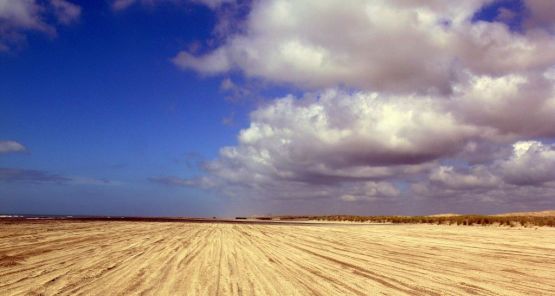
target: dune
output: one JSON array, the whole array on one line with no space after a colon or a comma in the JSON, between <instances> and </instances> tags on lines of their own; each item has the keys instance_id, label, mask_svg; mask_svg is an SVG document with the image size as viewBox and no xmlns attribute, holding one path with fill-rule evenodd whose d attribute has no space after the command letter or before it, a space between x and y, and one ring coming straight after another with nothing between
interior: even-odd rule
<instances>
[{"instance_id":1,"label":"dune","mask_svg":"<svg viewBox=\"0 0 555 296\"><path fill-rule=\"evenodd\" d=\"M460 214L452 213L440 213L442 214L438 214L428 215L428 217L449 217L460 216Z\"/></svg>"},{"instance_id":2,"label":"dune","mask_svg":"<svg viewBox=\"0 0 555 296\"><path fill-rule=\"evenodd\" d=\"M555 217L555 210L548 210L544 211L526 212L518 212L506 213L495 215L498 216L525 216L544 217Z\"/></svg>"}]
</instances>

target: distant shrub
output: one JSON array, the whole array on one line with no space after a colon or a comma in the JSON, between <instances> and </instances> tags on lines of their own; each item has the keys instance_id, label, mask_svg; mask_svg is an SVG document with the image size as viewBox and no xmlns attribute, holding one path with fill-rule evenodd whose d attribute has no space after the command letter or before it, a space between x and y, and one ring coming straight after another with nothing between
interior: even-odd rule
<instances>
[{"instance_id":1,"label":"distant shrub","mask_svg":"<svg viewBox=\"0 0 555 296\"><path fill-rule=\"evenodd\" d=\"M555 227L555 217L516 216L497 216L475 215L443 216L439 217L427 216L363 216L341 215L331 215L327 216L290 216L280 217L281 220L285 220L308 219L313 220L336 221L369 222L377 223L412 224L417 224L421 223L434 224L463 225L467 226L474 225L496 225L514 227L521 225L525 227L544 226Z\"/></svg>"}]
</instances>

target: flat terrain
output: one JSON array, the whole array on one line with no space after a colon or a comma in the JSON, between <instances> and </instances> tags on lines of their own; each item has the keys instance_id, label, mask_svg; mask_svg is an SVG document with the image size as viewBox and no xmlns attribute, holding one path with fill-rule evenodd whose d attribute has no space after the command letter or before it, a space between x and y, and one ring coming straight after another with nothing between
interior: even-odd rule
<instances>
[{"instance_id":1,"label":"flat terrain","mask_svg":"<svg viewBox=\"0 0 555 296\"><path fill-rule=\"evenodd\" d=\"M290 225L168 222L62 221L0 222L0 295L134 295L428 295L553 295L555 288L555 228L521 228L420 225L340 225L334 224Z\"/></svg>"}]
</instances>

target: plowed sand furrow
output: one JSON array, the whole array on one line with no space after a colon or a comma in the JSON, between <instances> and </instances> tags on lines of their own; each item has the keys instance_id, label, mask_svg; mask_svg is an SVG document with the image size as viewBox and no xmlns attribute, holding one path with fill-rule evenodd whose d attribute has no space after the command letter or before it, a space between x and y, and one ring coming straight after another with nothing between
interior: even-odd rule
<instances>
[{"instance_id":1,"label":"plowed sand furrow","mask_svg":"<svg viewBox=\"0 0 555 296\"><path fill-rule=\"evenodd\" d=\"M290 253L298 253L299 251L313 255L322 259L329 264L313 259L307 262L317 262L319 266L324 267L322 271L315 272L320 269L316 267L311 271L319 277L329 282L333 282L344 290L354 294L358 293L365 294L362 291L354 290L350 287L345 287L342 282L335 282L329 279L327 270L332 269L337 269L338 265L340 266L339 270L348 272L346 277L352 277L352 273L370 280L372 285L379 289L380 284L395 292L404 292L409 294L413 292L402 287L398 287L393 284L389 283L385 280L383 275L377 278L371 276L372 271L366 270L365 266L369 256L363 259L354 257L357 253L350 252L342 248L336 248L332 245L324 244L310 240L306 242L302 241L298 241L294 243L288 243L286 239L281 245L289 245L293 249ZM335 259L330 256L321 255L326 253L330 254L330 250L334 255ZM357 262L354 264L350 264L345 262ZM313 246L318 246L317 248Z\"/></svg>"},{"instance_id":2,"label":"plowed sand furrow","mask_svg":"<svg viewBox=\"0 0 555 296\"><path fill-rule=\"evenodd\" d=\"M329 277L329 268L334 268L323 262L316 260L309 260L305 258L306 254L300 253L293 247L286 244L274 243L273 238L263 237L252 235L256 237L255 242L250 242L249 248L259 250L264 256L259 260L271 262L268 258L273 258L273 262L272 269L278 270L280 274L290 274L289 280L294 279L293 285L299 288L308 289L307 292L310 291L307 287L316 288L326 291L326 294L344 294L346 293L356 295L364 294L361 290L346 284L339 274L334 277ZM349 271L341 270L337 270L337 273L344 273Z\"/></svg>"},{"instance_id":3,"label":"plowed sand furrow","mask_svg":"<svg viewBox=\"0 0 555 296\"><path fill-rule=\"evenodd\" d=\"M462 265L466 261L461 259L460 255L464 250L464 246L468 246L468 241L459 249L455 248L450 252L445 254L453 254L453 256L447 256L447 259L438 262L435 267L432 263L443 254L439 251L437 254L431 253L426 254L428 258L418 258L418 260L414 260L411 255L411 252L418 253L417 248L408 246L404 248L405 252L396 252L399 258L391 257L387 258L387 261L400 263L406 266L418 266L419 272L427 265L434 268L436 274L437 274L437 265L444 266L441 271L445 272L451 265L456 264L453 269L452 267L453 274L461 275L461 270L470 271L472 270L479 271L479 268L470 268L478 266L475 261L469 260L468 264ZM392 269L396 271L401 270L399 264L391 264ZM503 284L510 284L510 278L504 283L498 279L492 279L491 282L499 281ZM513 264L512 260L498 260L497 262L503 262ZM517 255L526 256L526 251L514 254ZM482 277L487 277L491 272L483 272ZM395 244L390 244L391 248L395 248ZM402 275L397 275L396 278L402 278ZM481 254L475 252L476 257ZM505 277L501 275L501 280ZM551 266L548 263L547 266ZM495 264L496 262L491 262Z\"/></svg>"},{"instance_id":4,"label":"plowed sand furrow","mask_svg":"<svg viewBox=\"0 0 555 296\"><path fill-rule=\"evenodd\" d=\"M311 226L199 223L43 221L45 222L0 224L0 260L11 261L0 268L0 296L37 294L50 295L352 295L552 295L555 290L555 228L527 229L423 225L315 225Z\"/></svg>"}]
</instances>

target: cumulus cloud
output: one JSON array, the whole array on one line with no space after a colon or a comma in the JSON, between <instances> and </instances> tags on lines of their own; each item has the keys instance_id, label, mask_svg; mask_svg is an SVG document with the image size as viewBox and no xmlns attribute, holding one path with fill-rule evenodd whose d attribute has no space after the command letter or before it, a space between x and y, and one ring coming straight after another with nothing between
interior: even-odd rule
<instances>
[{"instance_id":1,"label":"cumulus cloud","mask_svg":"<svg viewBox=\"0 0 555 296\"><path fill-rule=\"evenodd\" d=\"M478 166L473 167L465 172L457 172L453 166L440 166L433 170L429 178L432 182L437 183L446 188L463 190L481 188L492 188L497 187L500 183L499 177L491 173L487 167L478 165Z\"/></svg>"},{"instance_id":2,"label":"cumulus cloud","mask_svg":"<svg viewBox=\"0 0 555 296\"><path fill-rule=\"evenodd\" d=\"M546 145L536 141L524 141L513 144L513 154L510 159L502 162L501 166L503 177L508 183L518 185L540 185L551 181L555 181L555 147L552 145Z\"/></svg>"},{"instance_id":3,"label":"cumulus cloud","mask_svg":"<svg viewBox=\"0 0 555 296\"><path fill-rule=\"evenodd\" d=\"M9 153L19 152L23 152L27 150L26 147L19 143L15 141L0 141L0 154Z\"/></svg>"},{"instance_id":4,"label":"cumulus cloud","mask_svg":"<svg viewBox=\"0 0 555 296\"><path fill-rule=\"evenodd\" d=\"M552 180L552 149L536 141L528 154L509 148L513 141L534 135L549 136L553 131L551 112L546 107L552 103L550 93L531 87L521 87L527 79L510 76L499 77L474 77L466 84L457 87L451 96L395 95L364 91L350 92L338 89L309 93L301 97L287 96L270 102L251 113L251 125L239 132L237 145L222 148L219 157L203 166L208 175L195 179L172 179L156 180L167 184L215 189L228 196L262 198L278 200L324 198L353 202L387 199L398 199L402 196L423 197L457 197L463 200L479 200L483 202L525 196L526 191L513 185L541 185ZM536 188L532 190L536 196L548 196L549 188L542 191ZM404 192L398 183L412 184L409 191ZM453 161L459 165L441 165L446 160ZM522 147L526 142L516 142L515 147Z\"/></svg>"},{"instance_id":5,"label":"cumulus cloud","mask_svg":"<svg viewBox=\"0 0 555 296\"><path fill-rule=\"evenodd\" d=\"M459 200L459 202L480 200L492 202L512 204L549 204L551 207L554 203L553 197L555 193L555 146L535 141L519 141L510 146L510 152L506 153L509 147L502 147L499 151L498 158L487 164L481 164L469 166L439 166L430 171L428 178L415 182L411 185L411 193L416 196L432 198L449 198Z\"/></svg>"},{"instance_id":6,"label":"cumulus cloud","mask_svg":"<svg viewBox=\"0 0 555 296\"><path fill-rule=\"evenodd\" d=\"M17 45L25 40L25 33L31 31L41 32L51 36L56 35L56 28L57 24L67 25L77 20L80 16L81 10L80 6L64 0L37 1L35 0L0 0L0 51L6 51ZM54 17L54 21L50 20Z\"/></svg>"},{"instance_id":7,"label":"cumulus cloud","mask_svg":"<svg viewBox=\"0 0 555 296\"><path fill-rule=\"evenodd\" d=\"M477 75L501 75L507 72L517 72L535 69L544 69L555 62L555 42L548 33L522 34L513 32L501 22L474 22L472 18L477 9L489 1L462 1L448 4L442 1L350 1L348 5L337 1L304 1L268 0L255 2L245 22L245 29L228 37L225 44L204 55L196 55L183 50L173 60L178 66L211 75L238 69L250 77L260 77L270 81L293 84L302 88L315 89L341 85L371 90L411 93L432 91L446 93L451 92L452 84L464 78L464 72L469 71Z\"/></svg>"},{"instance_id":8,"label":"cumulus cloud","mask_svg":"<svg viewBox=\"0 0 555 296\"><path fill-rule=\"evenodd\" d=\"M258 151L268 151L271 155L280 156L280 161L289 161L293 163L321 163L316 160L325 159L325 168L338 169L360 165L371 166L417 164L449 155L457 151L463 142L476 133L473 127L460 124L451 114L444 112L436 101L428 97L400 96L382 96L377 93L369 93L359 92L351 94L336 90L330 90L320 93L307 95L301 99L290 96L277 100L271 104L252 113L250 127L242 131L239 136L240 145L254 148Z\"/></svg>"},{"instance_id":9,"label":"cumulus cloud","mask_svg":"<svg viewBox=\"0 0 555 296\"><path fill-rule=\"evenodd\" d=\"M456 95L452 97L454 104L451 109L464 121L496 130L500 135L516 135L528 137L555 137L555 94L554 90L555 80L547 75L550 71L540 74L519 75L511 74L499 77L483 76L473 76L467 83L455 86Z\"/></svg>"},{"instance_id":10,"label":"cumulus cloud","mask_svg":"<svg viewBox=\"0 0 555 296\"><path fill-rule=\"evenodd\" d=\"M307 94L303 97L285 96L259 108L252 113L250 126L239 133L238 145L222 148L218 159L206 164L205 168L209 175L202 182L182 181L182 185L205 185L208 180L212 186L234 188L244 196L248 188L261 195L271 195L273 191L254 187L273 188L297 186L296 193L289 192L287 196L304 196L320 192L320 195L350 196L350 200L360 200L362 196L371 196L368 192L360 194L360 188L366 182L384 181L390 183L428 177L433 186L455 190L483 189L501 186L504 180L500 161L509 158L506 146L524 136L539 135L548 136L553 132L552 113L545 106L551 104L549 92L540 91L535 100L532 95L539 91L534 87L518 88L525 80L511 76L495 78L481 76L470 79L468 84L461 86L450 96L388 95L376 92L350 92L334 89ZM463 170L450 166L442 166L438 160L458 159L470 167ZM327 188L322 191L309 192L315 188Z\"/></svg>"},{"instance_id":11,"label":"cumulus cloud","mask_svg":"<svg viewBox=\"0 0 555 296\"><path fill-rule=\"evenodd\" d=\"M308 94L301 99L290 96L279 99L251 113L251 125L240 132L238 146L221 148L219 159L205 164L205 168L211 175L195 183L178 181L180 184L195 185L207 187L219 186L234 191L233 195L273 195L280 198L315 196L323 197L342 196L342 191L349 191L349 195L358 197L395 196L400 192L390 183L379 183L390 178L411 175L430 169L428 162L457 153L465 141L478 135L477 128L459 123L434 100L427 97L383 97L376 93L356 92L352 93L331 89L321 93ZM254 189L250 194L245 192Z\"/></svg>"},{"instance_id":12,"label":"cumulus cloud","mask_svg":"<svg viewBox=\"0 0 555 296\"><path fill-rule=\"evenodd\" d=\"M250 116L250 125L239 132L236 145L222 148L217 158L204 164L205 175L191 179L165 180L170 183L219 190L223 195L278 200L329 199L346 202L390 200L413 202L420 200L443 198L452 202L472 201L515 204L522 201L538 204L555 204L554 149L549 143L555 139L555 37L549 29L550 12L542 12L552 1L524 0L526 12L503 9L491 20L481 20L475 17L480 10L495 1L481 0L451 2L441 1L404 1L400 0L350 1L348 5L338 1L307 1L263 0L254 2L240 30L228 32L221 45L204 54L188 51L179 52L173 60L176 65L208 76L242 72L246 78L296 86L302 95L290 95L270 100L255 109ZM227 92L242 86L226 77L220 87ZM523 30L516 31L507 22L522 19Z\"/></svg>"}]
</instances>

